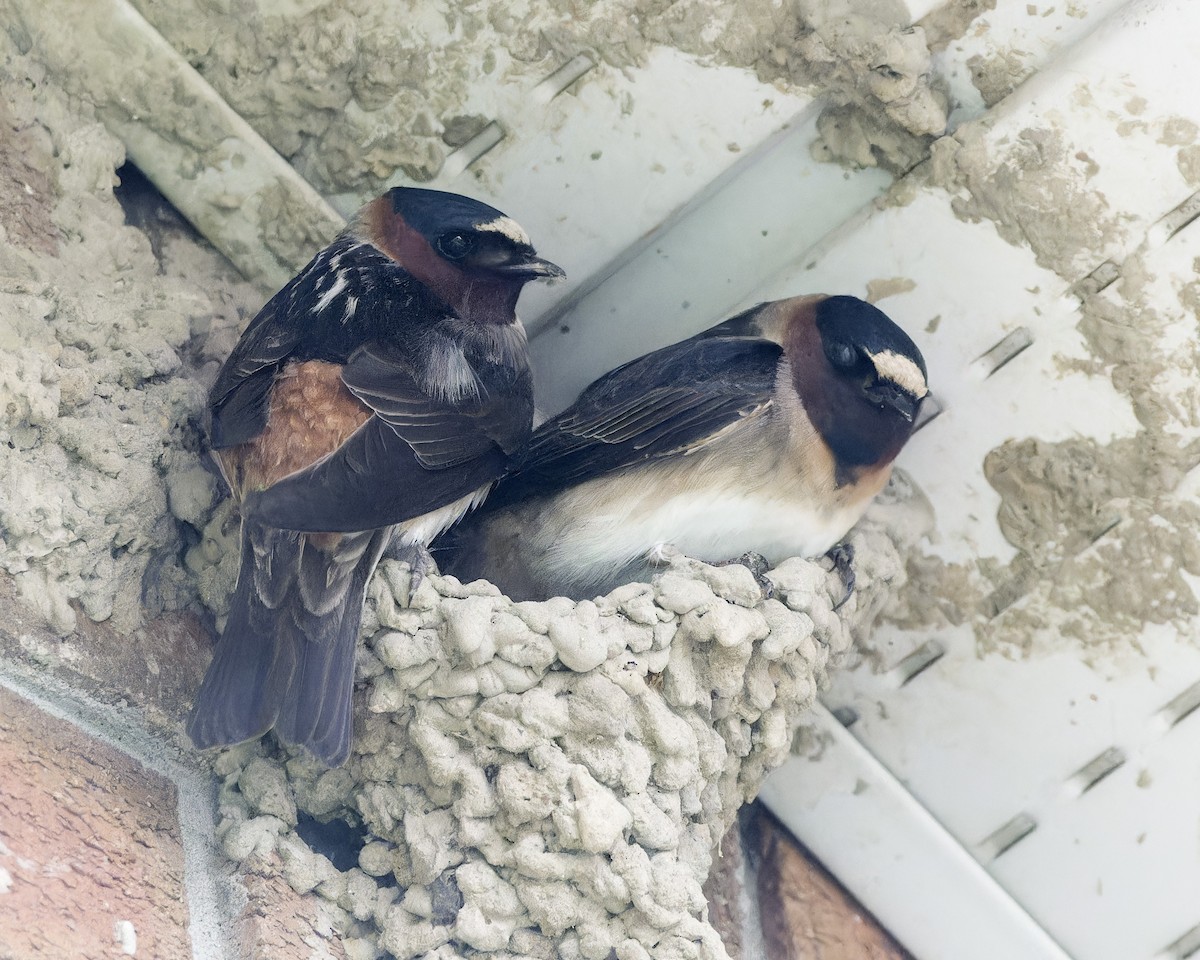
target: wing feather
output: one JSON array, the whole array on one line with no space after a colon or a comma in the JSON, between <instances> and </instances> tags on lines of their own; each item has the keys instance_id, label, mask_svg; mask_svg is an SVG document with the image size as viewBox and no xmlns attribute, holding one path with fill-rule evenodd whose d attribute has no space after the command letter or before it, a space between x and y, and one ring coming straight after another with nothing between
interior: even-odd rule
<instances>
[{"instance_id":1,"label":"wing feather","mask_svg":"<svg viewBox=\"0 0 1200 960\"><path fill-rule=\"evenodd\" d=\"M591 385L572 406L540 427L519 458L514 475L500 484L489 505L498 506L529 496L546 494L600 475L654 460L694 452L737 424L767 411L773 403L775 379L783 350L774 342L758 337L702 335L655 352L616 369Z\"/></svg>"},{"instance_id":2,"label":"wing feather","mask_svg":"<svg viewBox=\"0 0 1200 960\"><path fill-rule=\"evenodd\" d=\"M432 396L405 352L375 343L356 350L343 368L342 379L350 391L374 413L339 449L305 469L288 476L267 489L246 494L243 511L272 526L298 530L344 532L371 529L412 519L460 498L498 479L508 468L511 434L529 430L532 407L528 370L512 378L515 390L488 389L491 371L484 370L478 395L454 400Z\"/></svg>"}]
</instances>

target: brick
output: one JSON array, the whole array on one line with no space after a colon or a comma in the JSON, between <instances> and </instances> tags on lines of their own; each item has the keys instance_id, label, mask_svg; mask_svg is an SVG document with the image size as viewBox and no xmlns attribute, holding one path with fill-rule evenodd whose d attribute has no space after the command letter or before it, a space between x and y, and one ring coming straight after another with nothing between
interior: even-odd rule
<instances>
[{"instance_id":1,"label":"brick","mask_svg":"<svg viewBox=\"0 0 1200 960\"><path fill-rule=\"evenodd\" d=\"M909 954L903 950L829 873L762 806L756 805L746 813L753 821L751 833L756 841L758 862L757 888L766 960L912 960Z\"/></svg>"},{"instance_id":2,"label":"brick","mask_svg":"<svg viewBox=\"0 0 1200 960\"><path fill-rule=\"evenodd\" d=\"M167 613L126 634L107 623L96 623L80 615L74 633L61 638L19 597L12 577L0 571L0 653L2 657L35 665L39 672L52 674L103 703L123 701L142 708L146 721L168 737L179 736L178 724L186 713L211 656L213 634L191 613Z\"/></svg>"},{"instance_id":3,"label":"brick","mask_svg":"<svg viewBox=\"0 0 1200 960\"><path fill-rule=\"evenodd\" d=\"M174 786L136 761L0 687L0 852L0 867L8 873L7 892L0 893L0 960L25 960L32 957L97 960L129 955L119 939L118 925L136 935L136 956L167 960L190 960L183 859Z\"/></svg>"},{"instance_id":4,"label":"brick","mask_svg":"<svg viewBox=\"0 0 1200 960\"><path fill-rule=\"evenodd\" d=\"M326 907L315 895L299 895L276 873L249 873L243 878L249 900L238 921L237 928L240 952L247 960L345 960L346 953L342 943L334 933ZM273 872L280 869L277 857L270 866Z\"/></svg>"}]
</instances>

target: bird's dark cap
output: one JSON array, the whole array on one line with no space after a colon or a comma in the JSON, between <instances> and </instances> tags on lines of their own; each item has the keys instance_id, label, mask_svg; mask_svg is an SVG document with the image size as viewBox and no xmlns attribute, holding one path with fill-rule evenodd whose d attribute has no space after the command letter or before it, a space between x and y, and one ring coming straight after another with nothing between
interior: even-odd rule
<instances>
[{"instance_id":1,"label":"bird's dark cap","mask_svg":"<svg viewBox=\"0 0 1200 960\"><path fill-rule=\"evenodd\" d=\"M816 305L816 324L822 338L835 337L846 340L873 355L891 353L910 359L916 364L924 378L928 377L925 361L919 349L909 336L881 310L854 296L838 295L827 297Z\"/></svg>"},{"instance_id":2,"label":"bird's dark cap","mask_svg":"<svg viewBox=\"0 0 1200 960\"><path fill-rule=\"evenodd\" d=\"M508 216L494 207L469 197L449 192L421 188L395 187L388 192L393 211L399 214L410 227L427 238L457 231L491 230L507 237L519 246L531 246L529 239L522 228Z\"/></svg>"}]
</instances>

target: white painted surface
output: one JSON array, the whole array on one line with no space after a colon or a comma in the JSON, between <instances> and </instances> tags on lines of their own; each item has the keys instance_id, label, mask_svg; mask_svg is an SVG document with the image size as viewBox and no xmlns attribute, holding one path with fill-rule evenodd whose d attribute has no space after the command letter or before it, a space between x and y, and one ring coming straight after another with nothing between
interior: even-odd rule
<instances>
[{"instance_id":1,"label":"white painted surface","mask_svg":"<svg viewBox=\"0 0 1200 960\"><path fill-rule=\"evenodd\" d=\"M937 537L926 550L950 562L986 557L1005 564L1015 555L994 521L1000 499L982 473L983 456L1009 438L1114 440L1139 429L1129 399L1113 387L1108 368L1090 369L1072 285L1109 260L1118 266L1141 248L1165 308L1195 276L1200 222L1177 232L1176 208L1191 195L1169 127L1183 118L1200 124L1199 5L1179 0L1038 4L1000 0L970 32L939 56L938 66L961 88L969 57L1010 57L1030 79L990 111L983 145L998 158L1013 154L1028 130L1053 129L1105 199L1101 239L1063 259L1065 278L1038 262L1025 244L1004 241L991 223L960 220L947 193L925 185L907 205L871 210L867 202L887 185L879 172L842 176L808 161L812 115L750 157L579 299L533 341L547 411L563 406L591 378L625 359L694 332L757 300L821 291L865 294L872 280L907 280L879 304L919 342L944 413L909 444L900 461L937 508ZM913 634L887 627L871 640L888 668L931 641L945 654L909 683L865 666L839 676L825 699L830 708L852 707L860 718L847 732L824 716L827 747L818 762L795 760L767 785L765 800L920 960L1131 960L1181 957L1200 918L1200 852L1195 798L1200 795L1200 711L1170 726L1163 708L1200 681L1200 621L1183 627L1148 627L1119 650L1062 643L1030 656L981 649L969 625ZM1157 333L1159 344L1194 350L1196 317L1174 309ZM1163 392L1195 390L1183 365L1159 375ZM989 352L1008 337L1029 346L997 370ZM999 853L997 836L1015 824L1032 823L1032 831ZM955 123L983 113L983 100L965 97ZM1124 762L1089 788L1088 781L1113 756ZM1194 496L1199 470L1180 495ZM1200 424L1177 429L1200 436Z\"/></svg>"},{"instance_id":2,"label":"white painted surface","mask_svg":"<svg viewBox=\"0 0 1200 960\"><path fill-rule=\"evenodd\" d=\"M794 760L780 780L818 793L833 775L861 776L879 762L921 805L910 810L896 797L874 806L857 798L803 803L771 783L767 800L921 959L1042 956L1033 947L1001 947L985 933L965 947L956 922L981 894L970 869L960 868L961 885L938 900L937 917L922 917L932 872L952 867L925 820L930 813L998 884L991 892L996 917L1009 916L1008 936L1024 929L1006 901L1009 895L1075 960L1130 960L1189 956L1200 919L1200 851L1195 798L1200 795L1200 711L1171 725L1163 711L1200 681L1200 622L1147 627L1117 648L1064 641L1033 652L982 650L970 626L912 633L888 627L871 639L887 668L932 640L946 653L908 684L865 666L838 676L824 701L833 709L852 708L860 719L814 764ZM946 412L906 448L902 461L935 503L939 538L930 549L947 559L1011 555L993 520L1000 501L981 475L980 457L1007 435L1046 438L1129 436L1138 428L1128 402L1108 384L1108 372L1062 374L1063 362L1088 355L1076 329L1076 302L1064 281L994 235L990 225L957 222L936 190L924 190L910 207L884 211L825 250L810 275L832 277L853 291L861 260L871 261L877 274L909 277L917 287L880 304L916 332ZM1150 299L1159 311L1156 346L1190 356L1196 341L1196 316L1179 306L1179 290L1196 279L1200 229L1169 215L1193 193L1183 178L1168 123L1200 122L1200 63L1191 51L1200 32L1200 5L1161 1L1125 4L1092 32L1080 32L1040 73L992 111L986 142L1000 156L1030 130L1052 127L1064 136L1066 154L1083 153L1097 166L1091 185L1104 195L1113 227L1101 243L1070 260L1071 279L1083 278L1108 258L1119 266L1134 254L1144 255ZM986 380L974 375L971 361L1018 326L1029 329L1033 346ZM1162 394L1181 397L1196 389L1189 364L1156 379ZM988 839L1020 817L1035 829L1000 853ZM1020 601L1054 632L1055 612L1031 597ZM1088 788L1105 757L1123 762ZM1199 479L1194 470L1177 496L1194 498ZM941 313L937 334L919 334L923 320ZM1182 416L1174 432L1194 438L1198 428ZM1099 295L1122 306L1118 284ZM996 18L1018 6L999 2Z\"/></svg>"},{"instance_id":3,"label":"white painted surface","mask_svg":"<svg viewBox=\"0 0 1200 960\"><path fill-rule=\"evenodd\" d=\"M568 92L555 89L577 71L545 81L521 101L521 111L493 118L504 134L484 160L467 167L468 156L449 160L441 175L426 186L468 193L493 204L519 221L541 251L555 251L568 275L562 283L531 285L521 300L522 313L532 332L543 326L539 318L599 283L605 275L648 245L655 231L705 194L746 157L786 129L797 115L812 108L812 99L763 84L747 70L699 64L696 59L673 49L653 48L644 65L620 71L601 63L584 72ZM367 198L343 198L342 205L352 208Z\"/></svg>"},{"instance_id":4,"label":"white painted surface","mask_svg":"<svg viewBox=\"0 0 1200 960\"><path fill-rule=\"evenodd\" d=\"M798 117L793 127L741 162L705 202L696 204L636 252L618 271L599 281L589 294L571 305L568 314L535 325L531 345L540 409L549 415L568 405L583 387L604 372L636 356L684 338L718 322L741 306L772 298L761 290L764 277L799 259L824 236L855 215L891 182L887 174L875 169L850 173L834 165L814 162L809 151L816 134L816 112ZM804 281L785 296L816 290Z\"/></svg>"},{"instance_id":5,"label":"white painted surface","mask_svg":"<svg viewBox=\"0 0 1200 960\"><path fill-rule=\"evenodd\" d=\"M788 764L769 779L760 797L856 895L918 959L947 956L977 960L1070 960L1064 952L987 874L960 845L824 707L817 706L811 728L823 745L820 762Z\"/></svg>"}]
</instances>

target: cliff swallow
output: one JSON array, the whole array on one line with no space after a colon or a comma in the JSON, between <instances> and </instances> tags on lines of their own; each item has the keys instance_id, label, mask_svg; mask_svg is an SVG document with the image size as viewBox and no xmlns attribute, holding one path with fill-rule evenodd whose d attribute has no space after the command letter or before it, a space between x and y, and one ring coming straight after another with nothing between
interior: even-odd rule
<instances>
[{"instance_id":1,"label":"cliff swallow","mask_svg":"<svg viewBox=\"0 0 1200 960\"><path fill-rule=\"evenodd\" d=\"M559 594L584 598L649 575L646 556L666 543L693 557L715 563L751 551L772 560L822 555L850 529L888 479L892 462L912 432L917 411L927 392L925 360L911 339L879 309L850 296L806 296L757 306L694 337L629 362L592 383L571 407L539 427L484 510L450 535L442 569L464 580L485 576L518 600Z\"/></svg>"},{"instance_id":2,"label":"cliff swallow","mask_svg":"<svg viewBox=\"0 0 1200 960\"><path fill-rule=\"evenodd\" d=\"M229 618L188 720L188 734L199 748L238 743L274 730L281 741L304 747L332 766L349 756L355 651L367 583L384 550L398 548L416 560L436 534L481 502L531 431L533 405L525 332L514 311L521 289L529 280L562 276L562 269L538 257L523 229L498 210L466 197L429 190L396 188L362 208L343 232L267 303L247 328L220 372L209 396L209 434L215 458L239 504L242 517L240 573Z\"/></svg>"}]
</instances>

